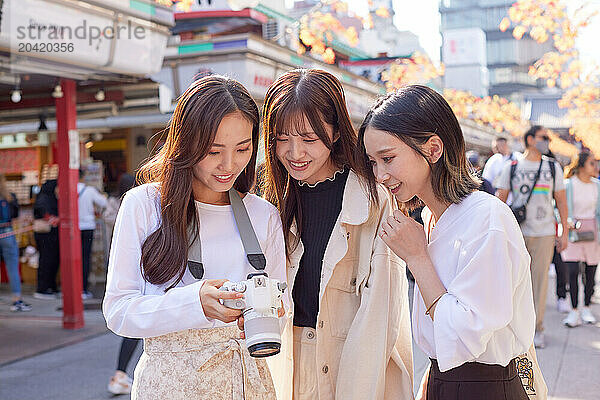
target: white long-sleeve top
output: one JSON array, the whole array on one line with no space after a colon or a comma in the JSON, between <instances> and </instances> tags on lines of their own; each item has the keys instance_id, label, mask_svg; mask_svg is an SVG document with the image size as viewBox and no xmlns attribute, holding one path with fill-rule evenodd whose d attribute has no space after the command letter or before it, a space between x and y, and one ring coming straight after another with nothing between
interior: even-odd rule
<instances>
[{"instance_id":1,"label":"white long-sleeve top","mask_svg":"<svg viewBox=\"0 0 600 400\"><path fill-rule=\"evenodd\" d=\"M165 292L169 284L155 285L144 281L141 272L141 248L146 238L158 228L160 219L160 201L156 185L143 185L130 190L124 197L116 219L109 261L106 291L103 303L103 312L109 329L121 336L142 338L158 336L187 329L220 327L227 324L217 320L209 320L204 314L199 295L200 288L206 279L227 279L231 281L245 280L248 274L256 271L248 262L235 222L231 206L221 206L195 202L198 211L203 262L205 271L203 279L197 281L187 269L182 280L176 287ZM252 194L247 194L243 200L260 244L266 258L266 271L271 278L286 282L286 261L284 239L278 210L266 201ZM288 308L287 294L284 298L284 306Z\"/></svg>"},{"instance_id":2,"label":"white long-sleeve top","mask_svg":"<svg viewBox=\"0 0 600 400\"><path fill-rule=\"evenodd\" d=\"M93 230L96 228L95 215L95 207L104 208L107 206L107 199L94 187L80 182L77 184L78 200L78 204L79 226L80 230Z\"/></svg>"},{"instance_id":3,"label":"white long-sleeve top","mask_svg":"<svg viewBox=\"0 0 600 400\"><path fill-rule=\"evenodd\" d=\"M450 205L442 215L430 234L428 248L429 255L439 276L447 291L438 302L435 310L434 321L425 314L426 309L419 289L415 288L412 319L414 340L428 356L437 360L442 372L472 361L505 366L515 357L527 351L533 342L535 319L530 271L530 258L517 222L508 206L495 197L478 190L466 197L461 203ZM425 207L422 215L426 231L432 222L431 211Z\"/></svg>"}]
</instances>

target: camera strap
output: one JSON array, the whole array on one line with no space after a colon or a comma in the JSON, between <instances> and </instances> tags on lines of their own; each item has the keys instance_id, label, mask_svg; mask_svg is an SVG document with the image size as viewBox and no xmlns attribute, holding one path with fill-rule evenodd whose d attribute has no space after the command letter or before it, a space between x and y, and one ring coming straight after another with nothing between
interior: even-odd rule
<instances>
[{"instance_id":1,"label":"camera strap","mask_svg":"<svg viewBox=\"0 0 600 400\"><path fill-rule=\"evenodd\" d=\"M238 192L233 187L228 193L234 216L234 219L239 232L246 255L249 262L255 269L261 271L265 269L266 265L266 259L261 248L244 204ZM188 259L187 264L191 274L197 279L202 279L204 272L204 268L202 260L202 253L200 237L196 235L195 239L190 246L188 250ZM192 237L189 231L187 237Z\"/></svg>"},{"instance_id":2,"label":"camera strap","mask_svg":"<svg viewBox=\"0 0 600 400\"><path fill-rule=\"evenodd\" d=\"M532 196L533 191L539 179L544 159L542 158L541 160L528 196L525 202L521 207L526 206L529 202ZM510 174L509 178L510 192L513 192L513 187L512 180L516 172L516 168L519 161L513 161L511 164ZM551 163L550 167L553 168L553 166Z\"/></svg>"},{"instance_id":3,"label":"camera strap","mask_svg":"<svg viewBox=\"0 0 600 400\"><path fill-rule=\"evenodd\" d=\"M229 191L229 196L234 215L235 221L249 262L256 270L264 270L266 265L266 259L263 253L248 215L247 210L238 192L233 187Z\"/></svg>"}]
</instances>

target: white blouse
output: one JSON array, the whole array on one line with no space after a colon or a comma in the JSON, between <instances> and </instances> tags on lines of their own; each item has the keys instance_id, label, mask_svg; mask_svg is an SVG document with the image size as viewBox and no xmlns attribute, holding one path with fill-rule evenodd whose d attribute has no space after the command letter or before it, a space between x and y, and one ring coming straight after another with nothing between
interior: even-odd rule
<instances>
[{"instance_id":1,"label":"white blouse","mask_svg":"<svg viewBox=\"0 0 600 400\"><path fill-rule=\"evenodd\" d=\"M429 239L428 252L438 274L448 293L442 296L436 305L434 322L425 313L426 309L420 291L416 288L414 294L412 321L415 341L428 356L437 360L442 372L472 361L505 366L515 357L527 351L533 342L535 319L530 270L530 257L526 249L520 229L509 207L497 198L479 190L466 197L461 203L450 205L433 228ZM422 214L426 232L432 220L430 210L425 208Z\"/></svg>"},{"instance_id":2,"label":"white blouse","mask_svg":"<svg viewBox=\"0 0 600 400\"><path fill-rule=\"evenodd\" d=\"M121 336L142 338L158 336L187 329L226 326L223 322L206 318L198 294L205 279L228 279L232 281L245 280L248 274L256 271L247 260L230 205L220 206L196 202L199 219L202 259L205 271L203 279L197 281L187 269L182 280L176 287L165 292L169 284L155 285L144 281L141 271L141 248L146 238L158 228L160 216L159 194L155 185L142 185L129 191L123 200L116 219L110 254L106 291L103 303L103 312L109 329ZM273 205L253 194L247 194L243 200L267 262L265 270L271 278L286 282L286 261L284 240L279 213ZM287 310L289 303L285 294L284 303Z\"/></svg>"},{"instance_id":3,"label":"white blouse","mask_svg":"<svg viewBox=\"0 0 600 400\"><path fill-rule=\"evenodd\" d=\"M596 219L596 212L598 197L598 188L596 182L592 181L587 183L583 182L575 175L570 178L572 187L573 210L571 210L572 216L576 219Z\"/></svg>"}]
</instances>

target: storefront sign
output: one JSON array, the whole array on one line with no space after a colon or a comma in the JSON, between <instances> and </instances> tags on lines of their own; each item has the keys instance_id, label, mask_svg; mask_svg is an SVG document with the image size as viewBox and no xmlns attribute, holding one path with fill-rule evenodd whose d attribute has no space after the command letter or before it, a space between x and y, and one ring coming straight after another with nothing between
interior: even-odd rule
<instances>
[{"instance_id":1,"label":"storefront sign","mask_svg":"<svg viewBox=\"0 0 600 400\"><path fill-rule=\"evenodd\" d=\"M11 66L17 70L26 57L47 60L53 62L73 64L87 68L101 69L112 72L128 74L150 74L160 70L170 31L166 28L171 23L167 20L158 20L149 14L145 16L137 9L133 9L129 15L112 8L110 4L104 4L105 8L86 6L84 1L73 2L34 0L6 0L1 2L0 47L9 47L13 56Z\"/></svg>"},{"instance_id":2,"label":"storefront sign","mask_svg":"<svg viewBox=\"0 0 600 400\"><path fill-rule=\"evenodd\" d=\"M79 134L77 130L68 130L69 148L69 169L79 169L80 165L80 145Z\"/></svg>"}]
</instances>

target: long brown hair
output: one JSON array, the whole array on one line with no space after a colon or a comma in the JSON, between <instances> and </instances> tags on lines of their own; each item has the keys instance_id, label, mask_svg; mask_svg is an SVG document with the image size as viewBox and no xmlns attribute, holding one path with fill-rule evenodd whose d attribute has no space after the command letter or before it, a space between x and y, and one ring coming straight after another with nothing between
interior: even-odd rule
<instances>
[{"instance_id":1,"label":"long brown hair","mask_svg":"<svg viewBox=\"0 0 600 400\"><path fill-rule=\"evenodd\" d=\"M247 166L234 183L236 190L244 193L250 190L254 182L259 133L259 112L256 104L245 88L235 80L216 75L211 75L195 81L179 99L168 128L166 142L158 153L142 166L138 174L138 181L145 183L157 182L159 187L161 220L159 228L147 238L142 246L142 273L145 280L153 284L163 284L177 278L166 290L176 286L185 273L189 243L188 228L197 238L198 218L192 188L194 166L206 156L212 145L220 123L225 116L237 111L242 113L253 125L252 134L252 155Z\"/></svg>"},{"instance_id":2,"label":"long brown hair","mask_svg":"<svg viewBox=\"0 0 600 400\"><path fill-rule=\"evenodd\" d=\"M565 168L565 178L570 178L574 175L577 174L580 168L583 168L588 159L591 157L591 153L588 151L583 151L578 154L578 156L574 157L570 164Z\"/></svg>"},{"instance_id":3,"label":"long brown hair","mask_svg":"<svg viewBox=\"0 0 600 400\"><path fill-rule=\"evenodd\" d=\"M364 147L364 135L367 127L386 132L398 138L428 161L431 169L431 182L434 194L440 201L458 203L469 194L478 189L481 183L470 168L466 158L464 137L458 121L451 108L441 95L428 87L420 85L412 85L400 89L383 97L369 110L359 130L358 156L362 159L361 165L370 182L375 182L375 177ZM437 135L442 140L444 148L442 157L436 164L431 164L421 148L432 135ZM422 203L417 197L404 204L409 210Z\"/></svg>"},{"instance_id":4,"label":"long brown hair","mask_svg":"<svg viewBox=\"0 0 600 400\"><path fill-rule=\"evenodd\" d=\"M302 231L302 214L298 186L277 157L276 152L276 137L279 132L301 132L306 116L313 131L331 152L330 157L337 167L348 167L356 171L355 149L357 145L357 137L349 116L345 103L345 97L342 85L337 78L325 71L314 69L296 69L288 72L277 79L267 90L263 107L263 122L265 153L264 178L261 189L266 199L275 205L279 210L285 235L286 247L288 254L296 248ZM287 234L295 220L297 233L294 243L290 243ZM334 141L329 138L324 124L332 125L334 134Z\"/></svg>"}]
</instances>

